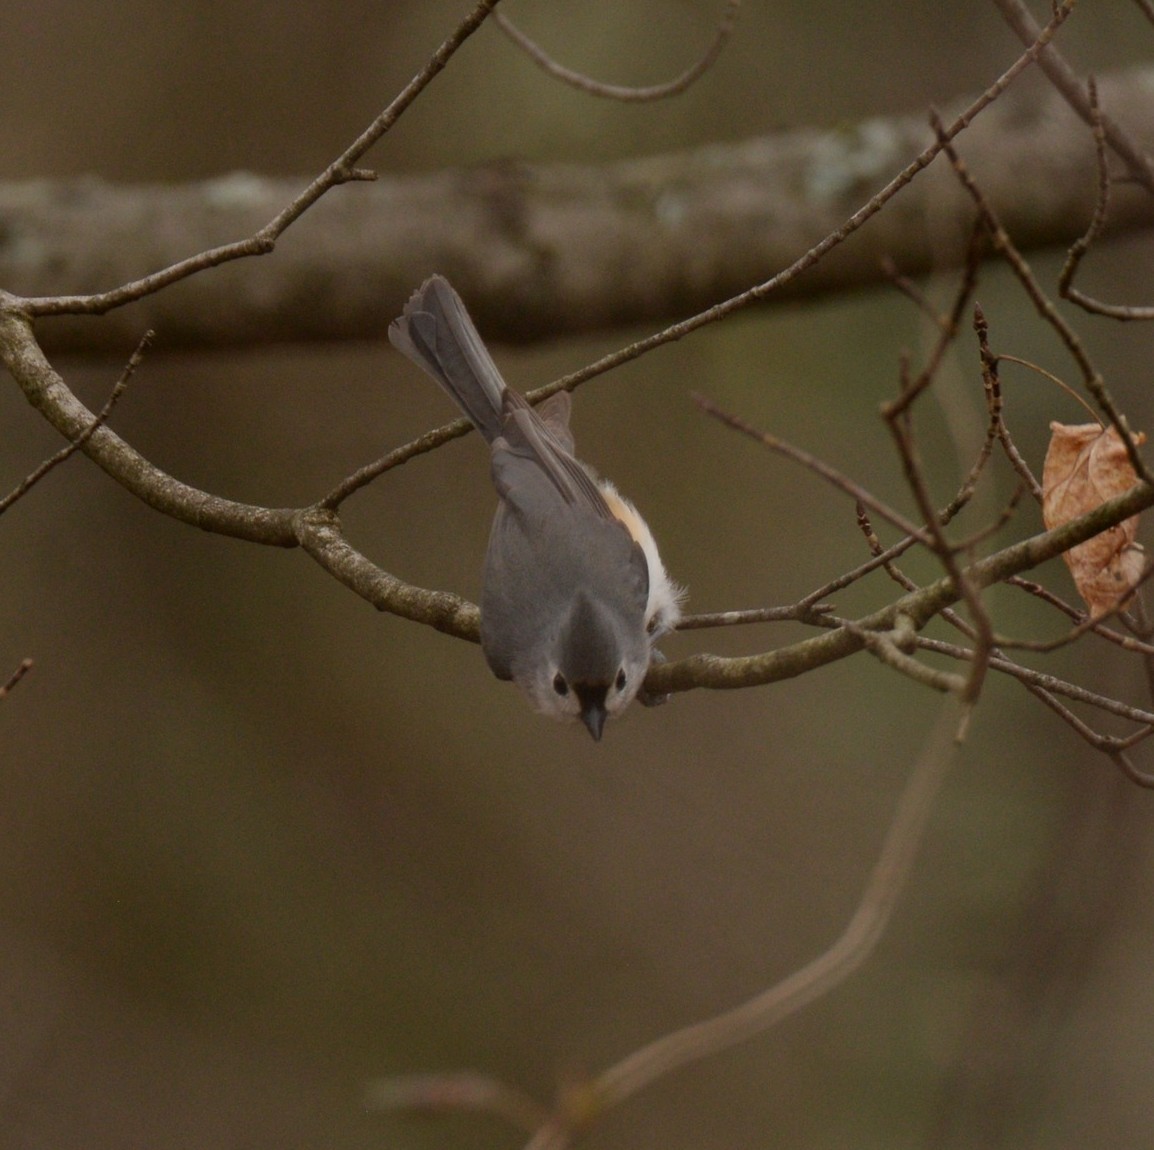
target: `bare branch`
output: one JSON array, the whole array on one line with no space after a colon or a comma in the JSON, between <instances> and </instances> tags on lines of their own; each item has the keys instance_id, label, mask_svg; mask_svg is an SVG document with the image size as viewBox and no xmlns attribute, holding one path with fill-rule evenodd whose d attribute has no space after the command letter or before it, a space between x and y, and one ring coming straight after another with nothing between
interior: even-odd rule
<instances>
[{"instance_id":1,"label":"bare branch","mask_svg":"<svg viewBox=\"0 0 1154 1150\"><path fill-rule=\"evenodd\" d=\"M727 5L719 22L712 42L701 58L673 80L662 84L643 87L620 86L601 82L567 68L556 61L528 36L517 28L502 12L495 13L495 21L505 34L539 67L549 75L589 95L625 102L653 102L677 95L685 91L712 67L733 32L742 0L727 0Z\"/></svg>"},{"instance_id":2,"label":"bare branch","mask_svg":"<svg viewBox=\"0 0 1154 1150\"><path fill-rule=\"evenodd\" d=\"M74 441L92 429L81 449L111 476L152 507L183 522L254 542L290 547L296 545L292 511L237 503L188 486L154 466L106 426L93 426L96 418L74 395L43 354L34 337L29 319L17 302L0 291L0 358L29 401L67 440Z\"/></svg>"},{"instance_id":3,"label":"bare branch","mask_svg":"<svg viewBox=\"0 0 1154 1150\"><path fill-rule=\"evenodd\" d=\"M1032 651L1040 653L1050 653L1076 641L1089 632L1097 633L1116 642L1121 647L1132 652L1145 654L1150 653L1147 645L1112 631L1103 625L1123 613L1123 604L1118 604L1109 613L1092 615L1079 611L1075 626L1058 638L1050 640L1024 640L998 635L995 640L999 648ZM1148 561L1134 586L1135 591L1154 576L1154 561Z\"/></svg>"},{"instance_id":4,"label":"bare branch","mask_svg":"<svg viewBox=\"0 0 1154 1150\"><path fill-rule=\"evenodd\" d=\"M968 678L953 673L940 671L919 661L908 652L916 634L908 618L903 616L897 620L893 631L875 632L861 629L851 622L844 625L861 639L866 650L873 654L883 663L921 685L943 693L952 693L962 697L969 693Z\"/></svg>"},{"instance_id":5,"label":"bare branch","mask_svg":"<svg viewBox=\"0 0 1154 1150\"><path fill-rule=\"evenodd\" d=\"M869 508L903 533L929 547L933 543L927 532L878 499L854 481L811 453L793 445L767 432L754 428L735 414L725 411L700 393L694 392L690 396L700 409L731 428L753 439L772 451L792 460L816 474L830 485L848 495L858 503Z\"/></svg>"},{"instance_id":6,"label":"bare branch","mask_svg":"<svg viewBox=\"0 0 1154 1150\"><path fill-rule=\"evenodd\" d=\"M993 628L979 594L965 579L957 558L961 545L950 544L945 535L945 523L932 502L917 450L913 421L913 405L931 384L938 372L947 350L956 338L964 311L976 287L979 246L977 227L971 233L966 275L959 286L949 315L939 322L939 334L925 365L914 380L908 377L908 363L903 361L901 371L901 391L896 399L883 405L882 413L898 451L907 484L926 526L931 548L965 600L972 623L972 636L975 642L970 673L961 692L966 716L977 702L986 673L992 645ZM999 411L995 396L987 389L986 397L989 415L986 434L981 450L957 497L958 507L970 498L991 455Z\"/></svg>"},{"instance_id":7,"label":"bare branch","mask_svg":"<svg viewBox=\"0 0 1154 1150\"><path fill-rule=\"evenodd\" d=\"M858 907L840 939L822 955L781 982L731 1011L672 1033L641 1048L597 1077L593 1085L603 1109L620 1103L680 1066L701 1060L755 1036L824 995L855 972L870 955L886 927L905 885L937 793L957 754L958 704L948 699L913 768Z\"/></svg>"},{"instance_id":8,"label":"bare branch","mask_svg":"<svg viewBox=\"0 0 1154 1150\"><path fill-rule=\"evenodd\" d=\"M1066 262L1058 281L1058 294L1092 313L1125 321L1154 319L1154 307L1144 307L1107 304L1094 299L1071 285L1084 257L1104 230L1108 215L1111 183L1106 153L1106 137L1102 122L1096 82L1091 77L1087 83L1098 169L1098 194L1093 215L1086 231L1070 248Z\"/></svg>"},{"instance_id":9,"label":"bare branch","mask_svg":"<svg viewBox=\"0 0 1154 1150\"><path fill-rule=\"evenodd\" d=\"M1084 384L1125 444L1128 457L1137 474L1148 483L1151 478L1124 417L1117 407L1100 374L1094 367L1080 338L1044 291L951 142L941 130L941 122L934 113L932 118L943 147L958 179L974 201L989 230L995 246L1004 257L1042 318L1053 329L1081 370Z\"/></svg>"},{"instance_id":10,"label":"bare branch","mask_svg":"<svg viewBox=\"0 0 1154 1150\"><path fill-rule=\"evenodd\" d=\"M21 662L8 678L0 687L0 701L4 700L25 675L30 671L35 662L30 658L24 658Z\"/></svg>"},{"instance_id":11,"label":"bare branch","mask_svg":"<svg viewBox=\"0 0 1154 1150\"><path fill-rule=\"evenodd\" d=\"M903 388L901 400L883 408L883 414L897 446L907 484L917 504L930 537L929 546L943 566L961 599L965 601L973 625L975 644L970 672L961 692L965 716L977 702L988 666L993 634L992 626L977 589L970 584L960 566L955 548L949 543L929 495L914 439L910 407L902 402L906 396L921 394L916 386Z\"/></svg>"},{"instance_id":12,"label":"bare branch","mask_svg":"<svg viewBox=\"0 0 1154 1150\"><path fill-rule=\"evenodd\" d=\"M367 479L461 432L461 422L430 433L346 481L318 507L300 510L266 508L234 503L184 485L155 468L103 425L91 430L83 449L118 481L153 506L184 521L252 541L281 546L303 545L323 567L376 606L472 641L477 637L477 609L457 596L413 587L374 566L346 542L332 508ZM863 632L891 632L906 615L918 626L956 600L955 590L941 583L911 592L883 610L785 650L736 660L720 660L704 655L653 669L654 694L666 693L660 684L671 683L673 688L750 686L782 678L863 648ZM1039 48L1035 45L976 102L967 109L878 194L813 249L780 274L718 306L629 347L534 393L539 399L727 315L787 283L814 264L872 217L1013 81ZM4 313L0 320L0 355L32 401L69 439L76 439L93 425L93 418L50 367L31 334L25 301L3 296ZM978 587L1022 570L1097 532L1111 513L1128 514L1150 494L1145 487L1066 527L991 556L961 573ZM828 626L828 612L813 609L819 593L792 609L794 615ZM888 516L913 540L928 541L925 532L891 511ZM826 476L884 514L883 506L840 476ZM1039 43L1044 43L1069 12L1069 4L1061 6ZM948 324L946 336L956 328L956 313ZM885 562L876 558L861 573Z\"/></svg>"},{"instance_id":13,"label":"bare branch","mask_svg":"<svg viewBox=\"0 0 1154 1150\"><path fill-rule=\"evenodd\" d=\"M1056 47L1048 43L1038 55L1039 66L1075 112L1088 124L1092 124L1093 117L1088 96L1081 83ZM1129 133L1108 116L1102 115L1101 122L1106 138L1113 150L1126 164L1132 176L1150 192L1154 192L1154 167L1144 149L1133 140ZM1021 0L993 0L1007 22L1025 45L1034 44L1038 41L1039 27Z\"/></svg>"},{"instance_id":14,"label":"bare branch","mask_svg":"<svg viewBox=\"0 0 1154 1150\"><path fill-rule=\"evenodd\" d=\"M697 613L682 617L677 626L678 631L749 625L759 623L792 621L817 622L832 610L832 606L804 601L789 606L757 608L706 613Z\"/></svg>"},{"instance_id":15,"label":"bare branch","mask_svg":"<svg viewBox=\"0 0 1154 1150\"><path fill-rule=\"evenodd\" d=\"M51 471L64 462L84 446L99 427L106 423L153 339L154 333L150 330L144 334L103 406L92 421L78 437L45 461L25 478L6 496L0 499L0 515L7 511L9 507L25 495L31 488Z\"/></svg>"},{"instance_id":16,"label":"bare branch","mask_svg":"<svg viewBox=\"0 0 1154 1150\"><path fill-rule=\"evenodd\" d=\"M134 343L142 325L163 332L166 347L266 343L271 340L380 338L414 286L433 269L448 273L467 299L487 339L526 342L625 324L682 318L761 281L774 269L788 269L758 297L805 298L881 279L880 259L888 252L908 276L964 262L964 246L938 243L942 234L964 234L972 217L969 205L922 180L907 185L900 213L870 213L871 225L837 255L788 273L797 257L841 227L883 181L933 143L922 115L864 122L827 131L810 129L595 168L509 162L368 184L319 202L293 229L292 244L278 244L276 260L252 261L189 280L177 292L148 297L131 313L113 311L102 324L62 316L39 331L46 350L118 350ZM150 272L156 264L257 230L300 190L301 183L236 176L181 188L114 188L86 179L46 194L44 186L0 188L0 210L21 244L0 247L0 284L15 295L37 296L60 291L97 293ZM1093 204L1094 156L1081 126L1056 93L1008 93L982 112L968 104L967 155L981 175L988 198L1023 246L1069 244L1082 232ZM1154 68L1102 78L1102 95L1144 129L1144 144L1154 148ZM1111 211L1111 231L1151 225L1154 208L1148 197L1119 193ZM1035 176L1024 198L1018 172ZM216 306L222 289L229 294L230 308Z\"/></svg>"},{"instance_id":17,"label":"bare branch","mask_svg":"<svg viewBox=\"0 0 1154 1150\"><path fill-rule=\"evenodd\" d=\"M34 406L65 436L74 441L89 432L80 448L117 482L150 506L182 522L254 543L284 547L303 546L319 564L377 608L475 642L479 640L478 608L453 594L413 587L372 564L345 541L335 514L323 508L271 508L234 502L192 487L156 468L107 427L99 424L43 356L26 318L2 305L6 302L0 292L0 358Z\"/></svg>"},{"instance_id":18,"label":"bare branch","mask_svg":"<svg viewBox=\"0 0 1154 1150\"><path fill-rule=\"evenodd\" d=\"M1004 420L1002 392L998 367L1001 358L994 355L988 341L988 322L980 305L975 304L973 325L978 341L983 383L987 398L987 403L997 436L1010 463L1040 506L1042 499L1042 487L1014 443Z\"/></svg>"},{"instance_id":19,"label":"bare branch","mask_svg":"<svg viewBox=\"0 0 1154 1150\"><path fill-rule=\"evenodd\" d=\"M550 1117L547 1111L526 1094L489 1076L470 1072L440 1074L401 1076L377 1080L369 1084L365 1093L366 1106L372 1109L412 1113L433 1113L469 1111L491 1113L530 1133L547 1123Z\"/></svg>"},{"instance_id":20,"label":"bare branch","mask_svg":"<svg viewBox=\"0 0 1154 1150\"><path fill-rule=\"evenodd\" d=\"M1090 691L1082 687L1021 665L999 653L991 657L991 668L1018 680L1025 685L1036 686L1053 694L1064 696L1078 703L1090 706L1125 720L1145 726L1154 726L1154 713ZM971 658L969 649L919 634L917 641L919 649L967 661Z\"/></svg>"},{"instance_id":21,"label":"bare branch","mask_svg":"<svg viewBox=\"0 0 1154 1150\"><path fill-rule=\"evenodd\" d=\"M1077 623L1083 622L1087 617L1087 612L1066 602L1050 590L1035 582L1015 576L1005 580L1007 585L1018 588L1052 606ZM1093 633L1127 651L1144 655L1154 655L1154 647L1149 643L1121 633L1097 621L1096 625L1090 628Z\"/></svg>"},{"instance_id":22,"label":"bare branch","mask_svg":"<svg viewBox=\"0 0 1154 1150\"><path fill-rule=\"evenodd\" d=\"M1154 774L1145 772L1135 767L1128 755L1120 750L1109 755L1122 772L1133 782L1145 788L1154 789Z\"/></svg>"},{"instance_id":23,"label":"bare branch","mask_svg":"<svg viewBox=\"0 0 1154 1150\"><path fill-rule=\"evenodd\" d=\"M336 515L321 507L303 509L294 518L300 546L323 568L365 600L381 610L475 643L480 642L479 611L475 605L454 594L415 587L382 570L354 549L345 539Z\"/></svg>"},{"instance_id":24,"label":"bare branch","mask_svg":"<svg viewBox=\"0 0 1154 1150\"><path fill-rule=\"evenodd\" d=\"M912 769L855 913L836 942L803 968L733 1009L666 1035L637 1050L593 1078L561 1092L555 1113L543 1118L536 1104L517 1091L482 1075L470 1073L385 1079L370 1086L370 1100L394 1108L399 1105L444 1109L484 1109L500 1114L519 1127L536 1118L536 1130L524 1150L562 1150L601 1116L674 1071L755 1038L784 1019L823 997L858 970L876 948L904 891L938 793L958 753L959 744L953 736L958 724L958 706L950 701L943 708Z\"/></svg>"},{"instance_id":25,"label":"bare branch","mask_svg":"<svg viewBox=\"0 0 1154 1150\"><path fill-rule=\"evenodd\" d=\"M542 399L561 390L572 390L587 380L637 358L655 348L676 341L697 330L781 291L804 273L821 263L827 255L879 214L888 202L912 183L943 149L945 143L961 133L996 100L1032 62L1069 16L1075 0L1065 0L1056 5L1054 17L1041 32L1037 40L984 92L957 115L937 140L922 150L876 194L849 216L844 222L778 273L723 302L617 351L534 392L534 398ZM616 259L617 276L620 280L621 257L618 251ZM744 244L751 232L742 231Z\"/></svg>"},{"instance_id":26,"label":"bare branch","mask_svg":"<svg viewBox=\"0 0 1154 1150\"><path fill-rule=\"evenodd\" d=\"M785 680L861 651L864 645L856 630L882 631L892 629L898 616L907 614L918 628L961 598L952 579L945 578L909 593L884 608L855 621L855 630L843 627L778 650L756 655L729 658L702 653L677 661L651 667L646 680L647 689L662 694L699 688L727 690ZM1154 504L1154 487L1141 483L1129 492L1058 528L1028 538L964 567L962 574L977 591L1034 567Z\"/></svg>"},{"instance_id":27,"label":"bare branch","mask_svg":"<svg viewBox=\"0 0 1154 1150\"><path fill-rule=\"evenodd\" d=\"M238 259L272 252L281 234L331 189L345 182L375 180L375 174L356 167L357 162L391 127L448 63L452 56L491 14L499 0L478 0L473 10L441 45L421 70L368 127L321 174L316 177L263 227L244 240L211 248L144 277L111 290L90 295L73 296L57 295L28 298L22 302L25 310L31 316L79 314L100 314L155 293L165 287L209 268Z\"/></svg>"}]
</instances>

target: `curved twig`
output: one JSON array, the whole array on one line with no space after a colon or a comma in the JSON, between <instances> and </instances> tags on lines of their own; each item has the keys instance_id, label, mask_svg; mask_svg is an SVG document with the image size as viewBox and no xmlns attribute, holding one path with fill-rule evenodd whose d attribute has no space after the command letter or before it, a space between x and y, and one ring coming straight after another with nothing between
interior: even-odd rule
<instances>
[{"instance_id":1,"label":"curved twig","mask_svg":"<svg viewBox=\"0 0 1154 1150\"><path fill-rule=\"evenodd\" d=\"M825 953L783 981L736 1008L663 1037L633 1053L598 1076L592 1087L604 1106L618 1104L676 1068L705 1058L764 1032L775 1023L821 997L856 971L872 952L883 933L906 882L936 796L956 756L959 745L954 737L959 718L960 705L952 698L946 701L909 777L859 905L841 937Z\"/></svg>"},{"instance_id":2,"label":"curved twig","mask_svg":"<svg viewBox=\"0 0 1154 1150\"><path fill-rule=\"evenodd\" d=\"M638 87L616 85L598 81L566 67L555 60L531 38L521 31L502 12L495 13L495 21L502 30L535 64L552 77L586 94L623 102L652 102L672 97L685 91L712 67L734 30L741 0L727 0L726 8L719 21L713 40L703 56L676 78L663 84Z\"/></svg>"},{"instance_id":3,"label":"curved twig","mask_svg":"<svg viewBox=\"0 0 1154 1150\"><path fill-rule=\"evenodd\" d=\"M1102 233L1108 217L1111 183L1106 154L1106 137L1099 104L1097 84L1092 77L1087 81L1087 87L1095 145L1098 180L1097 198L1091 220L1086 231L1070 248L1058 282L1058 294L1091 313L1124 321L1154 319L1154 307L1110 304L1097 300L1073 287L1073 280L1085 256Z\"/></svg>"}]
</instances>

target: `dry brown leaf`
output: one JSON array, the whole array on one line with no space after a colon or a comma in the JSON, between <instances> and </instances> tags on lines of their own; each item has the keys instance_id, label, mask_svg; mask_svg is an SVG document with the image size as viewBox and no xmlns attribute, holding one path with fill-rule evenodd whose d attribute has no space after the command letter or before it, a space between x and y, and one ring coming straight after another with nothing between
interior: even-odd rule
<instances>
[{"instance_id":1,"label":"dry brown leaf","mask_svg":"<svg viewBox=\"0 0 1154 1150\"><path fill-rule=\"evenodd\" d=\"M1116 428L1103 429L1099 424L1069 425L1051 422L1052 436L1043 468L1043 520L1050 530L1094 509L1138 484L1138 479ZM1136 515L1063 553L1079 592L1094 617L1116 609L1129 598L1145 568L1143 548L1136 541L1138 519ZM1146 441L1144 433L1133 436L1139 446Z\"/></svg>"}]
</instances>

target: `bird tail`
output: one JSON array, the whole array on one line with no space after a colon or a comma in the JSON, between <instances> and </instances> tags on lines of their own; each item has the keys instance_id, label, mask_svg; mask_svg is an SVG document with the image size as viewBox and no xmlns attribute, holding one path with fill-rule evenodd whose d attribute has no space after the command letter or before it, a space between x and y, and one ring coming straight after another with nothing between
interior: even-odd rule
<instances>
[{"instance_id":1,"label":"bird tail","mask_svg":"<svg viewBox=\"0 0 1154 1150\"><path fill-rule=\"evenodd\" d=\"M506 386L457 293L443 276L434 275L412 294L401 316L390 324L389 337L394 346L435 379L490 443L501 433L502 409Z\"/></svg>"}]
</instances>

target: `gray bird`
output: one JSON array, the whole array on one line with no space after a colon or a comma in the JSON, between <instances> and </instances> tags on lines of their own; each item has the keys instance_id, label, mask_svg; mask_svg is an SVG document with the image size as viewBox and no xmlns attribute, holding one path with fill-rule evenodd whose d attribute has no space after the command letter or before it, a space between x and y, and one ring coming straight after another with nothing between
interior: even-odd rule
<instances>
[{"instance_id":1,"label":"gray bird","mask_svg":"<svg viewBox=\"0 0 1154 1150\"><path fill-rule=\"evenodd\" d=\"M570 394L560 392L535 409L505 384L457 293L445 278L435 274L416 291L388 330L392 344L435 379L477 428L491 447L491 477L499 498L486 554L481 605L481 643L488 665L499 679L512 680L541 712L562 720L579 718L597 741L608 717L620 714L638 693L655 652L654 643L677 624L684 592L668 578L650 530L632 504L575 457L569 424Z\"/></svg>"}]
</instances>

